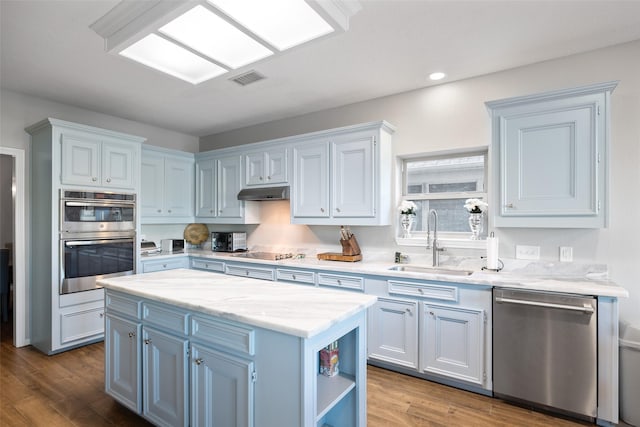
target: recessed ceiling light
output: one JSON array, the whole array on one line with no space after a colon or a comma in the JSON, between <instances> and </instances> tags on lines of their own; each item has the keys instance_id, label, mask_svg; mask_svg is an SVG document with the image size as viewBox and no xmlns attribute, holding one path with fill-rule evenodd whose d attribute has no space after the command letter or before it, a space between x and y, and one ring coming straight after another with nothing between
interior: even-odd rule
<instances>
[{"instance_id":1,"label":"recessed ceiling light","mask_svg":"<svg viewBox=\"0 0 640 427\"><path fill-rule=\"evenodd\" d=\"M273 52L203 6L199 5L160 28L159 32L227 66L234 69L270 56Z\"/></svg>"},{"instance_id":2,"label":"recessed ceiling light","mask_svg":"<svg viewBox=\"0 0 640 427\"><path fill-rule=\"evenodd\" d=\"M435 81L436 80L440 80L444 78L446 76L445 73L441 72L433 72L435 73L431 73L429 76L430 79Z\"/></svg>"},{"instance_id":3,"label":"recessed ceiling light","mask_svg":"<svg viewBox=\"0 0 640 427\"><path fill-rule=\"evenodd\" d=\"M211 4L267 42L281 51L333 32L334 28L329 24L303 0L280 0L276 1L254 0L206 0Z\"/></svg>"},{"instance_id":4,"label":"recessed ceiling light","mask_svg":"<svg viewBox=\"0 0 640 427\"><path fill-rule=\"evenodd\" d=\"M227 70L213 63L208 61L189 51L155 34L150 34L119 53L120 54L148 66L194 84L197 84L227 72Z\"/></svg>"}]
</instances>

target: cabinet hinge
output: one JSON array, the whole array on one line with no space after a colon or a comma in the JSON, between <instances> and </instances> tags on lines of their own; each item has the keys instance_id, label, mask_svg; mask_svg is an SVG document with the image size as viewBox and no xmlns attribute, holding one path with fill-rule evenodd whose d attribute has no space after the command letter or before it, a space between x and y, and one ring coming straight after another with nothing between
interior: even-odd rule
<instances>
[{"instance_id":1,"label":"cabinet hinge","mask_svg":"<svg viewBox=\"0 0 640 427\"><path fill-rule=\"evenodd\" d=\"M601 208L601 203L599 199L597 202L597 212L600 212Z\"/></svg>"},{"instance_id":2,"label":"cabinet hinge","mask_svg":"<svg viewBox=\"0 0 640 427\"><path fill-rule=\"evenodd\" d=\"M598 104L597 109L597 115L600 115L601 114L600 107Z\"/></svg>"},{"instance_id":3,"label":"cabinet hinge","mask_svg":"<svg viewBox=\"0 0 640 427\"><path fill-rule=\"evenodd\" d=\"M486 371L483 371L483 376L482 374L483 380L483 382L485 382L487 378L487 376Z\"/></svg>"},{"instance_id":4,"label":"cabinet hinge","mask_svg":"<svg viewBox=\"0 0 640 427\"><path fill-rule=\"evenodd\" d=\"M598 153L597 158L597 163L600 163L601 161L601 155L602 154Z\"/></svg>"},{"instance_id":5,"label":"cabinet hinge","mask_svg":"<svg viewBox=\"0 0 640 427\"><path fill-rule=\"evenodd\" d=\"M256 371L253 371L251 375L251 379L253 383L255 383L257 379L257 375Z\"/></svg>"}]
</instances>

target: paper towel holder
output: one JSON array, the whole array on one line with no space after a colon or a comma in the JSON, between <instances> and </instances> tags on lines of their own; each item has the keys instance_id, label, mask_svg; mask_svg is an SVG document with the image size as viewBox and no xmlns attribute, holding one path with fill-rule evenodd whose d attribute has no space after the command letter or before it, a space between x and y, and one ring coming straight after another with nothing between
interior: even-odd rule
<instances>
[{"instance_id":1,"label":"paper towel holder","mask_svg":"<svg viewBox=\"0 0 640 427\"><path fill-rule=\"evenodd\" d=\"M496 257L499 266L495 269L489 268L485 266L480 269L483 271L490 271L497 272L501 271L504 267L504 265L503 261ZM494 232L490 232L490 237L493 238L494 236ZM488 256L482 256L481 259L488 259Z\"/></svg>"}]
</instances>

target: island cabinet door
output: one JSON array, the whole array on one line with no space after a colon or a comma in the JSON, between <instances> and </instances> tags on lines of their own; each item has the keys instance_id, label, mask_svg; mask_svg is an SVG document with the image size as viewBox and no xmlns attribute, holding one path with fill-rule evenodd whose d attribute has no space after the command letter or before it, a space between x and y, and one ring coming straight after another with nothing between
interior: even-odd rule
<instances>
[{"instance_id":1,"label":"island cabinet door","mask_svg":"<svg viewBox=\"0 0 640 427\"><path fill-rule=\"evenodd\" d=\"M187 385L188 377L188 368L187 361L188 343L186 339L169 335L144 325L142 329L143 343L143 415L157 426L185 426L189 425L188 412L189 390Z\"/></svg>"},{"instance_id":2,"label":"island cabinet door","mask_svg":"<svg viewBox=\"0 0 640 427\"><path fill-rule=\"evenodd\" d=\"M254 365L252 361L222 353L199 345L191 344L191 426L219 426L250 427L254 426L254 380L255 376Z\"/></svg>"},{"instance_id":3,"label":"island cabinet door","mask_svg":"<svg viewBox=\"0 0 640 427\"><path fill-rule=\"evenodd\" d=\"M141 379L140 335L141 325L112 315L107 314L106 318L105 361L105 388L107 392L121 403L137 413L141 413L142 406Z\"/></svg>"}]
</instances>

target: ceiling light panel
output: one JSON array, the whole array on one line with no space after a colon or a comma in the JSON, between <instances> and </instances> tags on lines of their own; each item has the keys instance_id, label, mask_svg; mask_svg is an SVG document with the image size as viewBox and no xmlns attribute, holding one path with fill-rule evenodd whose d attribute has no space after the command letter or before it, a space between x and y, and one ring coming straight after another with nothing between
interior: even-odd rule
<instances>
[{"instance_id":1,"label":"ceiling light panel","mask_svg":"<svg viewBox=\"0 0 640 427\"><path fill-rule=\"evenodd\" d=\"M333 27L329 24L303 0L280 0L276 1L254 0L206 0L212 5L222 11L231 18L281 51L333 32Z\"/></svg>"},{"instance_id":2,"label":"ceiling light panel","mask_svg":"<svg viewBox=\"0 0 640 427\"><path fill-rule=\"evenodd\" d=\"M119 54L158 70L194 84L197 84L215 77L227 72L227 70L213 63L208 61L189 51L155 34L150 34L119 53Z\"/></svg>"},{"instance_id":3,"label":"ceiling light panel","mask_svg":"<svg viewBox=\"0 0 640 427\"><path fill-rule=\"evenodd\" d=\"M262 59L273 54L273 52L203 6L198 5L162 27L157 31L231 68L237 68Z\"/></svg>"}]
</instances>

